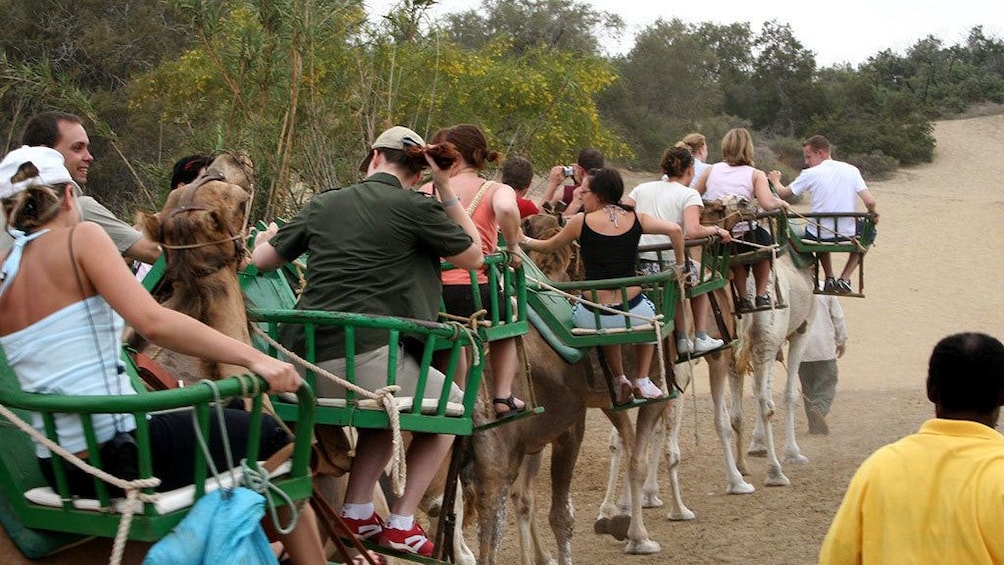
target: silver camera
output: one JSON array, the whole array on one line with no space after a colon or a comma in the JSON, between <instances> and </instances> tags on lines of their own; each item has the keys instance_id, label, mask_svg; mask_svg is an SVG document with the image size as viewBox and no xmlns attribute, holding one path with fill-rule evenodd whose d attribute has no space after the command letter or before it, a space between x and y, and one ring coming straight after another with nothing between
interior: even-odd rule
<instances>
[{"instance_id":1,"label":"silver camera","mask_svg":"<svg viewBox=\"0 0 1004 565\"><path fill-rule=\"evenodd\" d=\"M569 178L573 177L574 173L574 167L571 165L565 165L567 166L563 166L563 172L564 176Z\"/></svg>"}]
</instances>

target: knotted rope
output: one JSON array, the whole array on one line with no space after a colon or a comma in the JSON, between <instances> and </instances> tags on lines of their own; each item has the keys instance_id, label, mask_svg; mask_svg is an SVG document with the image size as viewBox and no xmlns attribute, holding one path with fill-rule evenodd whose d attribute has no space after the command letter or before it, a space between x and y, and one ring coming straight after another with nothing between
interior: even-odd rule
<instances>
[{"instance_id":1,"label":"knotted rope","mask_svg":"<svg viewBox=\"0 0 1004 565\"><path fill-rule=\"evenodd\" d=\"M86 473L123 490L126 494L126 502L115 537L111 556L109 561L109 565L120 565L132 520L138 502L151 503L157 501L157 493L149 494L140 491L147 488L154 488L160 485L161 481L158 477L143 478L126 481L89 464L39 432L31 425L25 422L6 406L0 404L0 414L33 439Z\"/></svg>"},{"instance_id":2,"label":"knotted rope","mask_svg":"<svg viewBox=\"0 0 1004 565\"><path fill-rule=\"evenodd\" d=\"M402 496L407 477L406 463L404 453L403 441L400 428L400 415L396 406L394 394L399 391L401 387L397 385L390 385L379 388L375 391L370 391L336 375L310 362L286 348L257 326L252 326L257 334L261 336L267 343L282 353L293 362L346 388L361 396L379 401L387 414L391 426L393 451L391 462L391 480L392 488L396 496Z\"/></svg>"}]
</instances>

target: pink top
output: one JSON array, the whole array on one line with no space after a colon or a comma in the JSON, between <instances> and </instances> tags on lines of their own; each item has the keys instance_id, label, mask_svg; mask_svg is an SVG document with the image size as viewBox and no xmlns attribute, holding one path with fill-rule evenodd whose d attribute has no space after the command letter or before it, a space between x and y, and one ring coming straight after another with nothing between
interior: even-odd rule
<instances>
[{"instance_id":1,"label":"pink top","mask_svg":"<svg viewBox=\"0 0 1004 565\"><path fill-rule=\"evenodd\" d=\"M754 167L748 165L732 166L722 161L713 165L706 181L706 190L703 196L703 200L719 200L726 196L734 195L743 196L750 200L755 202L753 182Z\"/></svg>"},{"instance_id":2,"label":"pink top","mask_svg":"<svg viewBox=\"0 0 1004 565\"><path fill-rule=\"evenodd\" d=\"M486 255L496 252L498 241L499 226L492 203L493 196L500 184L489 180L490 183L471 217L480 235L482 246L482 253ZM468 271L459 269L453 269L442 273L442 280L444 285L470 285L470 276ZM470 188L462 188L453 186L462 206L466 211L483 185L483 182ZM478 283L487 283L488 279L483 266L478 273Z\"/></svg>"}]
</instances>

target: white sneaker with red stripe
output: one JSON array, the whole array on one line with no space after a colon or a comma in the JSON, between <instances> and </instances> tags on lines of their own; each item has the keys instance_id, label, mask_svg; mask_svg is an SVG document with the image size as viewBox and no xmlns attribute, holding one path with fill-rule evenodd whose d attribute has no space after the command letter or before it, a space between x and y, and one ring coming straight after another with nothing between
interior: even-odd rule
<instances>
[{"instance_id":1,"label":"white sneaker with red stripe","mask_svg":"<svg viewBox=\"0 0 1004 565\"><path fill-rule=\"evenodd\" d=\"M426 557L432 557L434 546L419 523L416 520L410 530L402 530L385 526L379 539L379 545L401 551L419 555Z\"/></svg>"}]
</instances>

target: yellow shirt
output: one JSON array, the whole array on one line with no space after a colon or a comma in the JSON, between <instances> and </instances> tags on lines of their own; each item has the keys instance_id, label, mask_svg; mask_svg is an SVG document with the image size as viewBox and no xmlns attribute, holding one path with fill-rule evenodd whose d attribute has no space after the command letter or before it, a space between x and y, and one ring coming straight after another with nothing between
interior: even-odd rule
<instances>
[{"instance_id":1,"label":"yellow shirt","mask_svg":"<svg viewBox=\"0 0 1004 565\"><path fill-rule=\"evenodd\" d=\"M919 432L879 449L866 460L854 475L821 548L819 564L863 563L868 564L959 564L1004 563L1004 436L987 426L970 421L931 419L924 423Z\"/></svg>"}]
</instances>

